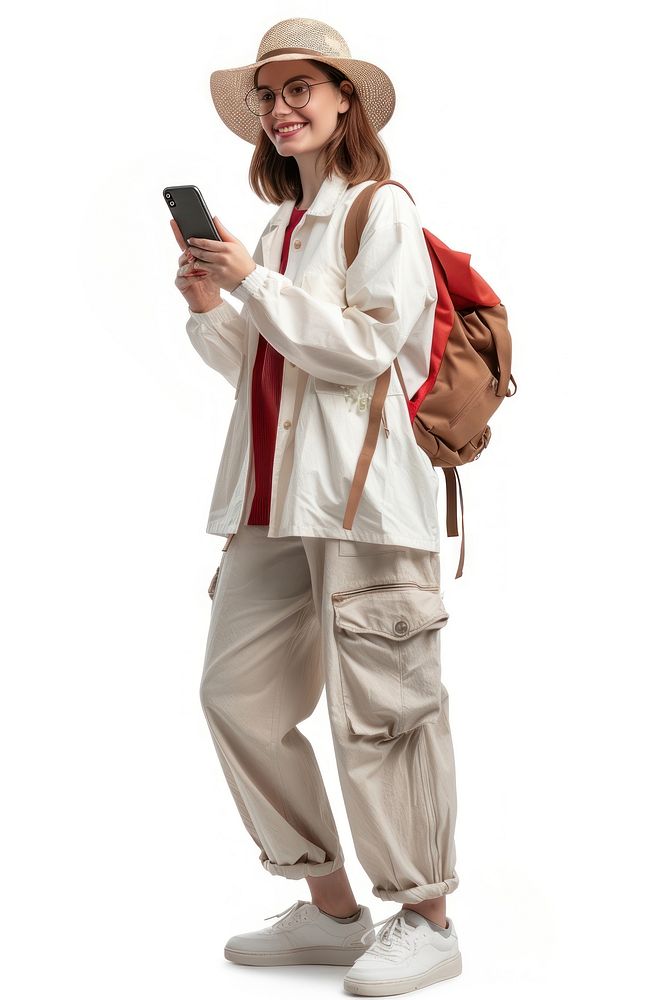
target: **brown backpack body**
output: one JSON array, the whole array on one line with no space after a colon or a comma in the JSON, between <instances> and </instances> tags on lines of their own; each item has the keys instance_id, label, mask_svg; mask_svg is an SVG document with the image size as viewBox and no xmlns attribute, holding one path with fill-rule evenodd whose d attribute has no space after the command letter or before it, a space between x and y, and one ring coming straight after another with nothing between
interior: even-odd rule
<instances>
[{"instance_id":1,"label":"brown backpack body","mask_svg":"<svg viewBox=\"0 0 667 1000\"><path fill-rule=\"evenodd\" d=\"M462 492L457 467L479 458L490 442L491 432L488 422L505 397L516 394L517 385L511 373L512 346L505 307L492 289L470 265L469 255L453 251L427 230L423 230L433 267L438 291L429 376L411 399L408 395L398 361L393 361L405 395L416 440L434 465L443 469L447 488L446 516L447 536L458 536L456 494L457 481L461 506L461 549L456 578L462 575L465 547ZM344 528L352 527L376 444L391 373L389 369L378 377L369 410L368 428L351 487L343 523ZM356 256L374 192L384 184L397 184L412 197L403 185L388 179L365 187L349 208L344 230L344 247L348 267ZM510 380L515 391L509 392Z\"/></svg>"}]
</instances>

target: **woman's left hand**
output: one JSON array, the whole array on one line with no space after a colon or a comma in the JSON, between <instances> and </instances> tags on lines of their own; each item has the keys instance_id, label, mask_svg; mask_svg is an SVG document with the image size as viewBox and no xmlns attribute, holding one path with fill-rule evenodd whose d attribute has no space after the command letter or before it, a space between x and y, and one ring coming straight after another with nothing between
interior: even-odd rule
<instances>
[{"instance_id":1,"label":"woman's left hand","mask_svg":"<svg viewBox=\"0 0 667 1000\"><path fill-rule=\"evenodd\" d=\"M256 263L241 242L222 226L216 215L213 220L216 228L221 237L221 241L202 238L191 238L188 242L191 253L200 263L200 270L205 270L213 283L230 292L249 274L255 269Z\"/></svg>"}]
</instances>

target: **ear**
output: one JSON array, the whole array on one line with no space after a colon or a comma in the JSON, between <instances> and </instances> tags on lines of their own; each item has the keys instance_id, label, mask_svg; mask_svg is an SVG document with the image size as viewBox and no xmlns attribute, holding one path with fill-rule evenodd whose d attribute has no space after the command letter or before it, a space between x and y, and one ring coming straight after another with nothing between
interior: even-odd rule
<instances>
[{"instance_id":1,"label":"ear","mask_svg":"<svg viewBox=\"0 0 667 1000\"><path fill-rule=\"evenodd\" d=\"M339 112L345 112L349 110L351 103L349 96L354 90L353 84L349 81L342 81L340 85Z\"/></svg>"}]
</instances>

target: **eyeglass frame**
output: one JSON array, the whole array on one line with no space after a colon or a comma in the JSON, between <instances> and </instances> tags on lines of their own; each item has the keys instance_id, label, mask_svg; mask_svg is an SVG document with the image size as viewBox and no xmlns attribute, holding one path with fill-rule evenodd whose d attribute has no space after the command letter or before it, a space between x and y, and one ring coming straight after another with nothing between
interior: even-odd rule
<instances>
[{"instance_id":1,"label":"eyeglass frame","mask_svg":"<svg viewBox=\"0 0 667 1000\"><path fill-rule=\"evenodd\" d=\"M327 83L335 84L336 81L329 79L310 84L307 80L298 77L288 81L284 84L282 88L274 89L267 86L258 87L254 86L246 95L244 100L249 110L257 117L262 117L272 112L275 107L275 95L280 90L283 100L290 108L294 107L286 101L284 94L284 88L289 84L300 82L304 83L309 89L308 98L305 104L294 109L299 111L301 107L306 107L310 100L310 89L314 86ZM252 92L260 90L270 90L274 96L274 103L268 111L263 113L255 112L249 105L247 99Z\"/></svg>"}]
</instances>

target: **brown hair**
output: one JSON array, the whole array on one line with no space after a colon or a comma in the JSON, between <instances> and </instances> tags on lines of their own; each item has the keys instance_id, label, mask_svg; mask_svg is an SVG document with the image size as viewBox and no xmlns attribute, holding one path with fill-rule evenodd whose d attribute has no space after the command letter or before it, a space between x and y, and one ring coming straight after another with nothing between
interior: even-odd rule
<instances>
[{"instance_id":1,"label":"brown hair","mask_svg":"<svg viewBox=\"0 0 667 1000\"><path fill-rule=\"evenodd\" d=\"M369 179L383 180L392 176L387 150L370 122L351 82L340 70L319 60L304 60L324 72L327 77L339 86L345 80L349 85L342 90L349 97L350 105L348 111L340 114L337 126L318 154L324 160L324 174L329 179L334 171L344 177L353 185ZM298 165L294 157L280 155L262 126L249 168L249 184L260 199L277 205L294 198L298 202L303 195ZM255 86L259 70L259 66L254 75Z\"/></svg>"}]
</instances>

